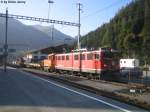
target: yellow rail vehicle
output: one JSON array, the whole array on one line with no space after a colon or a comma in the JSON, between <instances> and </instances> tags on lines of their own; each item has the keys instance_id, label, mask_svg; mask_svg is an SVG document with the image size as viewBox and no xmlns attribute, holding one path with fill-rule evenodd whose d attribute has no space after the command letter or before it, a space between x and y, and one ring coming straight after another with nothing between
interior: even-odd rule
<instances>
[{"instance_id":1,"label":"yellow rail vehicle","mask_svg":"<svg viewBox=\"0 0 150 112\"><path fill-rule=\"evenodd\" d=\"M43 70L48 71L53 71L55 68L55 54L49 54L48 57L48 59L45 59L41 61L40 65Z\"/></svg>"}]
</instances>

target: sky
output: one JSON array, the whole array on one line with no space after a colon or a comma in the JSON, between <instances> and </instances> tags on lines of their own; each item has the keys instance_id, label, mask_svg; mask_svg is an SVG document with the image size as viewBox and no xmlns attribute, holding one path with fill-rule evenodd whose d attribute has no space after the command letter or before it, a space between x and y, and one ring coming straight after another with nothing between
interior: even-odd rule
<instances>
[{"instance_id":1,"label":"sky","mask_svg":"<svg viewBox=\"0 0 150 112\"><path fill-rule=\"evenodd\" d=\"M115 16L119 10L120 9L125 6L133 0L53 0L54 2L52 5L51 3L49 8L48 0L0 0L0 13L5 13L6 8L8 7L9 14L21 15L26 16L38 17L47 19L49 14L49 18L52 19L64 21L73 22L78 23L78 7L77 3L81 3L82 4L81 9L82 9L81 14L81 34L82 36L87 34L89 32L94 30L102 25L107 22ZM73 37L77 36L78 34L78 29L77 27L61 25L54 24L54 27L61 31L62 32ZM28 25L39 25L48 26L52 25L52 24L37 22L23 20L22 23ZM24 3L8 3L10 4L1 3L1 1L25 1L25 5Z\"/></svg>"}]
</instances>

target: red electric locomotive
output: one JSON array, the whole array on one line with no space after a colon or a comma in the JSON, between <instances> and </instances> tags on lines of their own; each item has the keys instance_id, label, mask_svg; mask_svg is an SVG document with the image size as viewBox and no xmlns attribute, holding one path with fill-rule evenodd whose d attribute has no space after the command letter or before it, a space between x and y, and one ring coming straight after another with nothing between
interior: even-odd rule
<instances>
[{"instance_id":1,"label":"red electric locomotive","mask_svg":"<svg viewBox=\"0 0 150 112\"><path fill-rule=\"evenodd\" d=\"M118 65L119 65L117 60L116 60L114 56L115 52L114 52L110 49L98 49L100 50L90 51L84 50L78 51L74 51L71 53L56 54L55 57L55 69L60 70L74 71L79 72L94 74L97 74L99 76L106 73L111 72L117 71L119 69Z\"/></svg>"}]
</instances>

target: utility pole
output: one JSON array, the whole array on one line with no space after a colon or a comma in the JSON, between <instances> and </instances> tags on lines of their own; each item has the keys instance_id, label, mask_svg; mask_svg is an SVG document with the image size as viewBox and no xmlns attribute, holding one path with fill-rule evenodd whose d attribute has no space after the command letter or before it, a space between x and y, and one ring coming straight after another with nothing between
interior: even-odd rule
<instances>
[{"instance_id":1,"label":"utility pole","mask_svg":"<svg viewBox=\"0 0 150 112\"><path fill-rule=\"evenodd\" d=\"M54 33L54 25L52 25L51 28L51 38L53 41Z\"/></svg>"},{"instance_id":2,"label":"utility pole","mask_svg":"<svg viewBox=\"0 0 150 112\"><path fill-rule=\"evenodd\" d=\"M7 34L8 30L8 7L6 10L6 25L5 29L6 27L5 32L5 38L4 51L5 49L4 54L4 72L8 71L7 70L7 62L8 50L7 37L8 32Z\"/></svg>"},{"instance_id":3,"label":"utility pole","mask_svg":"<svg viewBox=\"0 0 150 112\"><path fill-rule=\"evenodd\" d=\"M48 18L49 20L50 10L50 4L53 4L55 2L51 0L48 0L49 5L48 12Z\"/></svg>"},{"instance_id":4,"label":"utility pole","mask_svg":"<svg viewBox=\"0 0 150 112\"><path fill-rule=\"evenodd\" d=\"M78 24L79 22L78 31L78 49L80 49L80 35L81 37L80 32L80 27L81 29L80 20L80 15L82 8L81 10L81 5L83 4L79 3L78 4L78 19L79 17Z\"/></svg>"},{"instance_id":5,"label":"utility pole","mask_svg":"<svg viewBox=\"0 0 150 112\"><path fill-rule=\"evenodd\" d=\"M82 54L80 50L81 46L80 45L80 31L81 25L80 24L80 20L81 6L83 4L79 3L78 4L78 25L79 23L78 30L78 48L80 55L80 60L79 64L80 62L79 66L79 70L81 74L82 63L81 58L82 58Z\"/></svg>"},{"instance_id":6,"label":"utility pole","mask_svg":"<svg viewBox=\"0 0 150 112\"><path fill-rule=\"evenodd\" d=\"M55 2L51 0L48 0L49 5L48 12L48 18L49 20L50 10L50 4L53 4ZM51 38L53 41L53 35L54 25L52 25L51 28Z\"/></svg>"}]
</instances>

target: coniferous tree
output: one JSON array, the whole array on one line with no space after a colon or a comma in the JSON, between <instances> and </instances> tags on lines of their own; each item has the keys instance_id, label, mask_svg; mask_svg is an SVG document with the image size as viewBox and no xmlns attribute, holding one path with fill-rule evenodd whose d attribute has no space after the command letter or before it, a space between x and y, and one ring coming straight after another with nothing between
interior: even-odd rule
<instances>
[{"instance_id":1,"label":"coniferous tree","mask_svg":"<svg viewBox=\"0 0 150 112\"><path fill-rule=\"evenodd\" d=\"M150 61L150 36L150 0L135 0L133 1L125 7L124 7L117 13L113 19L111 19L109 23L106 23L100 27L93 31L82 37L81 41L83 45L87 44L89 48L90 47L96 47L94 48L103 47L113 47L117 49L122 52L122 57L126 57L129 56L135 58L141 58L146 59ZM144 52L147 51L146 53Z\"/></svg>"}]
</instances>

